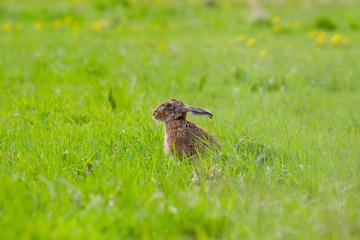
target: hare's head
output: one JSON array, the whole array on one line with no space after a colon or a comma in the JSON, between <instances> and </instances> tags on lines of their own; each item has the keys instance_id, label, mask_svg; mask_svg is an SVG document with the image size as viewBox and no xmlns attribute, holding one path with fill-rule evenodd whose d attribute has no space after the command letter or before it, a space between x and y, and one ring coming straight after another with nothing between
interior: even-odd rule
<instances>
[{"instance_id":1,"label":"hare's head","mask_svg":"<svg viewBox=\"0 0 360 240\"><path fill-rule=\"evenodd\" d=\"M182 102L175 99L170 100L162 103L154 110L152 114L154 119L156 120L165 122L175 120L179 120L181 119L186 120L186 113L188 112L191 114L198 116L206 116L212 118L213 114L206 110L201 108L186 105L186 104Z\"/></svg>"}]
</instances>

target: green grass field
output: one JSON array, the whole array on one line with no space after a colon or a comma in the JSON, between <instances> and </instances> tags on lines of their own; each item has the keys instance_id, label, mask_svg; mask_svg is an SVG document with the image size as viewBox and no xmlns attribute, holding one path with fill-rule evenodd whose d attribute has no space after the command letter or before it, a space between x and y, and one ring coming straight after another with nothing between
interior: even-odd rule
<instances>
[{"instance_id":1,"label":"green grass field","mask_svg":"<svg viewBox=\"0 0 360 240\"><path fill-rule=\"evenodd\" d=\"M106 1L97 0L57 1L3 0L0 6L0 239L359 239L360 235L360 38L359 1L344 0L264 1L261 6L247 1ZM216 136L222 145L222 153L203 156L194 164L165 157L163 146L164 131L162 122L153 121L151 113L160 103L172 98L210 110L214 115L213 119L191 116L187 117Z\"/></svg>"}]
</instances>

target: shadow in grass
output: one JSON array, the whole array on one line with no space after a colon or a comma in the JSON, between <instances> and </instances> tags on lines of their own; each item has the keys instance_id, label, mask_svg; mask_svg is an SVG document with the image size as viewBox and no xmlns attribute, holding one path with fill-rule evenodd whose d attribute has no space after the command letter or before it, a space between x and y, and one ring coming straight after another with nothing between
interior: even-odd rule
<instances>
[{"instance_id":1,"label":"shadow in grass","mask_svg":"<svg viewBox=\"0 0 360 240\"><path fill-rule=\"evenodd\" d=\"M326 31L332 31L336 30L337 26L335 22L331 19L328 17L320 17L316 19L314 24L316 28L325 30Z\"/></svg>"},{"instance_id":2,"label":"shadow in grass","mask_svg":"<svg viewBox=\"0 0 360 240\"><path fill-rule=\"evenodd\" d=\"M65 117L64 122L69 122L73 124L80 124L78 125L86 124L90 123L92 117L86 114L72 114Z\"/></svg>"},{"instance_id":3,"label":"shadow in grass","mask_svg":"<svg viewBox=\"0 0 360 240\"><path fill-rule=\"evenodd\" d=\"M251 159L255 162L264 163L268 163L272 162L276 159L286 159L285 153L274 144L267 145L265 141L258 136L252 136L246 135L236 143L234 147L233 154L236 155L242 159Z\"/></svg>"}]
</instances>

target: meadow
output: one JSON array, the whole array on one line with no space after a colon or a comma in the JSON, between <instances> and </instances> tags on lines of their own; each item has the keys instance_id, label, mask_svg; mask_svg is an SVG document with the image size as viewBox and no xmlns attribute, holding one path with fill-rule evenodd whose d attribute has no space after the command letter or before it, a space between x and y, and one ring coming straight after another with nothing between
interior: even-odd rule
<instances>
[{"instance_id":1,"label":"meadow","mask_svg":"<svg viewBox=\"0 0 360 240\"><path fill-rule=\"evenodd\" d=\"M360 239L360 69L359 65L360 41L359 1L352 0L230 1L133 1L69 0L57 1L3 0L0 4L0 239ZM213 119L191 116L187 118L216 136L222 146L222 151L201 156L196 163L167 158L163 150L164 131L162 122L153 121L151 113L160 103L172 98L179 99L191 105L209 109L214 115Z\"/></svg>"}]
</instances>

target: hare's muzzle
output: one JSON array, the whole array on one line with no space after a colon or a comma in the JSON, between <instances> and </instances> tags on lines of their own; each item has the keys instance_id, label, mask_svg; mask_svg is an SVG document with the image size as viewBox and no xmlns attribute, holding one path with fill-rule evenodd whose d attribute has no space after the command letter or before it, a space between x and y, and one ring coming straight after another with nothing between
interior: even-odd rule
<instances>
[{"instance_id":1,"label":"hare's muzzle","mask_svg":"<svg viewBox=\"0 0 360 240\"><path fill-rule=\"evenodd\" d=\"M156 117L156 112L154 111L153 110L152 115L154 120L158 120Z\"/></svg>"}]
</instances>

